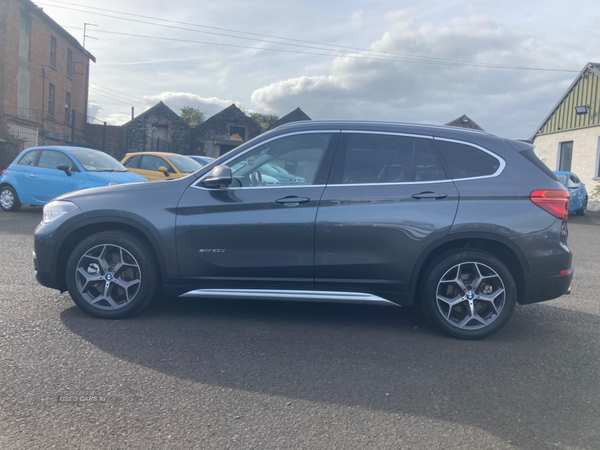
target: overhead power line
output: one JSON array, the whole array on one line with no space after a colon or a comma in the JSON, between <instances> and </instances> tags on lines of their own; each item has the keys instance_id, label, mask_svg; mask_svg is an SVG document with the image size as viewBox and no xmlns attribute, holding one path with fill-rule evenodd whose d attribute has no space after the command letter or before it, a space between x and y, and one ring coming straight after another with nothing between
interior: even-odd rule
<instances>
[{"instance_id":1,"label":"overhead power line","mask_svg":"<svg viewBox=\"0 0 600 450\"><path fill-rule=\"evenodd\" d=\"M182 42L194 42L209 45L215 45L271 51L284 51L288 53L349 57L357 51L401 56L398 58L384 58L380 55L373 56L364 54L359 54L362 59L384 60L414 63L422 63L442 65L467 66L487 68L563 72L580 72L575 70L513 66L473 62L449 59L375 50L309 41L235 30L170 20L100 8L80 5L56 0L48 0L57 3L71 5L96 10L159 21L175 23L203 28L220 30L242 34L267 37L274 39L308 43L321 46L304 45L273 41L266 39L253 38L206 31L150 22L105 14L92 12L79 9L40 2L37 3L52 7L76 11L94 15L150 25L200 33L261 42L325 51L336 51L344 55L318 54L311 52L301 52L288 50L258 47L242 46L221 43L180 40ZM131 36L144 37L148 36L130 34ZM167 40L177 40L174 38L163 38ZM353 49L353 52L341 49ZM321 48L324 46L333 48ZM99 32L101 30L93 30Z\"/></svg>"}]
</instances>

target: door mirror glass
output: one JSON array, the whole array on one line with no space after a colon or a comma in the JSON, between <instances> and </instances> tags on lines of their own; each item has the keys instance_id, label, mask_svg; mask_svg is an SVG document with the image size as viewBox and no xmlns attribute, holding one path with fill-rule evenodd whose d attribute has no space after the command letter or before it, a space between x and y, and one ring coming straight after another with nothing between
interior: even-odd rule
<instances>
[{"instance_id":1,"label":"door mirror glass","mask_svg":"<svg viewBox=\"0 0 600 450\"><path fill-rule=\"evenodd\" d=\"M168 169L166 167L162 166L160 166L159 168L158 166L158 171L162 172L167 178L169 176Z\"/></svg>"},{"instance_id":2,"label":"door mirror glass","mask_svg":"<svg viewBox=\"0 0 600 450\"><path fill-rule=\"evenodd\" d=\"M60 170L64 171L67 176L71 176L72 174L68 165L66 164L60 164L55 167L59 170Z\"/></svg>"},{"instance_id":3,"label":"door mirror glass","mask_svg":"<svg viewBox=\"0 0 600 450\"><path fill-rule=\"evenodd\" d=\"M580 188L580 183L572 183L570 187L570 189L575 190Z\"/></svg>"},{"instance_id":4,"label":"door mirror glass","mask_svg":"<svg viewBox=\"0 0 600 450\"><path fill-rule=\"evenodd\" d=\"M215 188L229 186L233 181L231 168L226 165L218 165L211 170L205 179L201 183L204 187Z\"/></svg>"}]
</instances>

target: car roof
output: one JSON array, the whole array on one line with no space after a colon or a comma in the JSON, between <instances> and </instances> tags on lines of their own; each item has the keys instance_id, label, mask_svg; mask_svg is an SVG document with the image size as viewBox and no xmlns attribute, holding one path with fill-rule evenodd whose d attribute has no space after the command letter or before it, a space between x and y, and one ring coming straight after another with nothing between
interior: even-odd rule
<instances>
[{"instance_id":1,"label":"car roof","mask_svg":"<svg viewBox=\"0 0 600 450\"><path fill-rule=\"evenodd\" d=\"M102 151L83 147L65 146L39 146L37 147L33 147L25 149L24 151L37 150L54 150L61 151L69 153L72 151L79 150L89 151L108 154Z\"/></svg>"},{"instance_id":2,"label":"car roof","mask_svg":"<svg viewBox=\"0 0 600 450\"><path fill-rule=\"evenodd\" d=\"M154 156L161 156L165 157L174 156L187 156L185 155L181 155L176 153L164 152L134 152L132 153L127 153L125 156L149 155Z\"/></svg>"}]
</instances>

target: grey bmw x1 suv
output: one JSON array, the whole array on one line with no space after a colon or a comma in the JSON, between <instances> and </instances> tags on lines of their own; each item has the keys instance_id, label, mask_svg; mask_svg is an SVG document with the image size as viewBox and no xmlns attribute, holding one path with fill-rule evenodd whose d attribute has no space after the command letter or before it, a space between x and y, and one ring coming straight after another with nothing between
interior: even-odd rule
<instances>
[{"instance_id":1,"label":"grey bmw x1 suv","mask_svg":"<svg viewBox=\"0 0 600 450\"><path fill-rule=\"evenodd\" d=\"M573 272L572 255L567 245L568 191L534 154L531 144L504 139L482 132L446 127L377 122L315 121L284 125L242 145L183 179L90 189L61 196L44 207L43 220L35 231L35 265L39 283L69 293L79 308L96 317L116 320L140 311L158 295L193 297L341 302L404 306L420 304L430 321L455 338L478 339L498 331L509 319L517 303L526 304L552 299L569 292ZM279 167L301 183L263 175L260 169L264 164Z\"/></svg>"}]
</instances>

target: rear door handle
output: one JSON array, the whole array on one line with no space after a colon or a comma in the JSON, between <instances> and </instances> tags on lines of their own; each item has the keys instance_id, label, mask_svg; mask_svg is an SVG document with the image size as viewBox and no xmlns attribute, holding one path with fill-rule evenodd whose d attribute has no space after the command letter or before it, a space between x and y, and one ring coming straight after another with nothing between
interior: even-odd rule
<instances>
[{"instance_id":1,"label":"rear door handle","mask_svg":"<svg viewBox=\"0 0 600 450\"><path fill-rule=\"evenodd\" d=\"M311 199L304 197L290 196L288 197L283 198L276 200L275 199L275 203L290 207L296 206L300 204L308 203Z\"/></svg>"},{"instance_id":2,"label":"rear door handle","mask_svg":"<svg viewBox=\"0 0 600 450\"><path fill-rule=\"evenodd\" d=\"M32 178L38 178L38 175L32 174L29 176Z\"/></svg>"},{"instance_id":3,"label":"rear door handle","mask_svg":"<svg viewBox=\"0 0 600 450\"><path fill-rule=\"evenodd\" d=\"M411 197L415 199L428 199L432 200L437 199L442 199L447 198L447 194L443 193L438 193L430 191L426 191L421 193L413 194Z\"/></svg>"}]
</instances>

